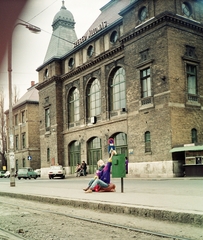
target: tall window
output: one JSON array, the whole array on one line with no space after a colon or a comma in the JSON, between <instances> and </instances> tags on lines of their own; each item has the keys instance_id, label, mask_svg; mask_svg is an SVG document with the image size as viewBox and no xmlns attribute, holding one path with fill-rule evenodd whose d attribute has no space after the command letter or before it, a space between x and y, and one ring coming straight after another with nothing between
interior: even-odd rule
<instances>
[{"instance_id":1,"label":"tall window","mask_svg":"<svg viewBox=\"0 0 203 240\"><path fill-rule=\"evenodd\" d=\"M69 146L69 166L71 169L71 173L74 173L75 172L75 168L78 162L79 163L81 162L81 158L80 155L81 157L80 148L80 143L79 141L76 141L72 142Z\"/></svg>"},{"instance_id":2,"label":"tall window","mask_svg":"<svg viewBox=\"0 0 203 240\"><path fill-rule=\"evenodd\" d=\"M197 93L197 81L196 70L196 66L188 64L187 65L186 69L187 71L187 78L188 92L189 94L193 94L196 95Z\"/></svg>"},{"instance_id":3,"label":"tall window","mask_svg":"<svg viewBox=\"0 0 203 240\"><path fill-rule=\"evenodd\" d=\"M70 93L69 98L68 102L69 100L69 123L77 121L79 121L79 92L77 88L73 89Z\"/></svg>"},{"instance_id":4,"label":"tall window","mask_svg":"<svg viewBox=\"0 0 203 240\"><path fill-rule=\"evenodd\" d=\"M23 124L25 121L25 112L24 110L21 114L22 122Z\"/></svg>"},{"instance_id":5,"label":"tall window","mask_svg":"<svg viewBox=\"0 0 203 240\"><path fill-rule=\"evenodd\" d=\"M45 110L45 127L48 128L50 127L50 109L48 108L46 109Z\"/></svg>"},{"instance_id":6,"label":"tall window","mask_svg":"<svg viewBox=\"0 0 203 240\"><path fill-rule=\"evenodd\" d=\"M17 113L14 117L14 123L16 127L18 124L18 115Z\"/></svg>"},{"instance_id":7,"label":"tall window","mask_svg":"<svg viewBox=\"0 0 203 240\"><path fill-rule=\"evenodd\" d=\"M92 138L88 143L88 148L87 152L88 154L87 159L87 163L89 166L89 171L91 174L94 173L97 168L97 161L101 159L102 157L101 143L101 139L97 137L96 138Z\"/></svg>"},{"instance_id":8,"label":"tall window","mask_svg":"<svg viewBox=\"0 0 203 240\"><path fill-rule=\"evenodd\" d=\"M117 69L111 80L111 105L111 110L118 110L126 107L126 87L125 74L125 70L122 68L118 68L120 69Z\"/></svg>"},{"instance_id":9,"label":"tall window","mask_svg":"<svg viewBox=\"0 0 203 240\"><path fill-rule=\"evenodd\" d=\"M100 84L98 79L95 79L92 83L89 89L88 90L88 104L89 108L88 117L95 116L99 115L101 112L101 93Z\"/></svg>"},{"instance_id":10,"label":"tall window","mask_svg":"<svg viewBox=\"0 0 203 240\"><path fill-rule=\"evenodd\" d=\"M151 95L151 81L150 72L150 68L146 68L146 69L141 70L140 74L141 80L141 97L143 98L152 96Z\"/></svg>"},{"instance_id":11,"label":"tall window","mask_svg":"<svg viewBox=\"0 0 203 240\"><path fill-rule=\"evenodd\" d=\"M24 168L26 166L25 162L25 158L23 158L23 161L22 164Z\"/></svg>"},{"instance_id":12,"label":"tall window","mask_svg":"<svg viewBox=\"0 0 203 240\"><path fill-rule=\"evenodd\" d=\"M50 162L50 150L51 149L47 148L47 162Z\"/></svg>"},{"instance_id":13,"label":"tall window","mask_svg":"<svg viewBox=\"0 0 203 240\"><path fill-rule=\"evenodd\" d=\"M26 148L26 133L22 133L22 148Z\"/></svg>"},{"instance_id":14,"label":"tall window","mask_svg":"<svg viewBox=\"0 0 203 240\"><path fill-rule=\"evenodd\" d=\"M15 137L15 149L18 150L19 146L19 139L17 134Z\"/></svg>"},{"instance_id":15,"label":"tall window","mask_svg":"<svg viewBox=\"0 0 203 240\"><path fill-rule=\"evenodd\" d=\"M192 143L196 143L197 141L197 131L194 127L191 131L191 136L192 140L191 138L192 142Z\"/></svg>"},{"instance_id":16,"label":"tall window","mask_svg":"<svg viewBox=\"0 0 203 240\"><path fill-rule=\"evenodd\" d=\"M145 137L144 135L145 139L145 152L151 152L151 139L150 132L148 131L146 132L145 133Z\"/></svg>"},{"instance_id":17,"label":"tall window","mask_svg":"<svg viewBox=\"0 0 203 240\"><path fill-rule=\"evenodd\" d=\"M128 156L128 153L127 148L128 150L127 141L127 135L124 133L118 133L114 138L115 142L116 150L118 154L125 154L125 156Z\"/></svg>"}]
</instances>

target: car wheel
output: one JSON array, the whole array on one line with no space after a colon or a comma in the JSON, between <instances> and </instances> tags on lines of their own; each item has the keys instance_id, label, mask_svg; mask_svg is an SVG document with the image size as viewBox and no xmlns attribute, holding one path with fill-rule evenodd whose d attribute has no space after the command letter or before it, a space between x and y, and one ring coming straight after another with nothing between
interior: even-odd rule
<instances>
[{"instance_id":1,"label":"car wheel","mask_svg":"<svg viewBox=\"0 0 203 240\"><path fill-rule=\"evenodd\" d=\"M19 180L22 178L18 177Z\"/></svg>"}]
</instances>

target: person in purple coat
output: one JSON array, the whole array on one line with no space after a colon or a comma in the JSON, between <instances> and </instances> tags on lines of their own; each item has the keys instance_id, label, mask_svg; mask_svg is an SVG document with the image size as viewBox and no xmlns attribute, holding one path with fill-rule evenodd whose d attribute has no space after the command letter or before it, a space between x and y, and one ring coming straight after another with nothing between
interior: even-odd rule
<instances>
[{"instance_id":1,"label":"person in purple coat","mask_svg":"<svg viewBox=\"0 0 203 240\"><path fill-rule=\"evenodd\" d=\"M97 185L102 188L107 188L109 186L110 182L110 177L112 162L112 158L116 153L116 151L114 150L112 150L111 155L108 161L104 167L100 172L99 169L96 173L96 177L95 177L94 181L90 181L87 188L85 189L85 193L92 193L92 192Z\"/></svg>"}]
</instances>

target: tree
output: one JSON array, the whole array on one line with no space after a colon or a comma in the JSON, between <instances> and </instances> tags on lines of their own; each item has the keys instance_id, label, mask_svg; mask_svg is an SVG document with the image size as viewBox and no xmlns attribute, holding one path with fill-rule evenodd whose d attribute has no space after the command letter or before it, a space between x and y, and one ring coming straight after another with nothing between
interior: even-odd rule
<instances>
[{"instance_id":1,"label":"tree","mask_svg":"<svg viewBox=\"0 0 203 240\"><path fill-rule=\"evenodd\" d=\"M7 140L6 131L6 117L4 113L4 93L2 89L0 89L0 157L2 161L2 166L7 166L6 153L7 145L7 143L6 138Z\"/></svg>"}]
</instances>

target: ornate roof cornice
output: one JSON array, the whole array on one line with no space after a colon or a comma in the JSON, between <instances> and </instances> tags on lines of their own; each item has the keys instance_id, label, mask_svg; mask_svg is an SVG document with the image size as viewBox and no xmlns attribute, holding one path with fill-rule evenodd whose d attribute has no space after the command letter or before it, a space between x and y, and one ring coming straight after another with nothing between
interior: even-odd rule
<instances>
[{"instance_id":1,"label":"ornate roof cornice","mask_svg":"<svg viewBox=\"0 0 203 240\"><path fill-rule=\"evenodd\" d=\"M154 17L150 19L146 22L141 25L137 26L131 33L128 33L122 37L121 36L120 43L123 44L128 41L151 29L163 23L174 23L177 25L185 27L188 29L194 30L198 32L203 33L203 25L200 23L194 20L188 19L184 17L179 15L175 15L169 12L165 12L155 17Z\"/></svg>"},{"instance_id":2,"label":"ornate roof cornice","mask_svg":"<svg viewBox=\"0 0 203 240\"><path fill-rule=\"evenodd\" d=\"M36 88L38 90L40 90L49 85L53 83L54 82L59 83L57 82L61 82L61 78L58 76L54 76L46 80L41 83L40 82Z\"/></svg>"}]
</instances>

